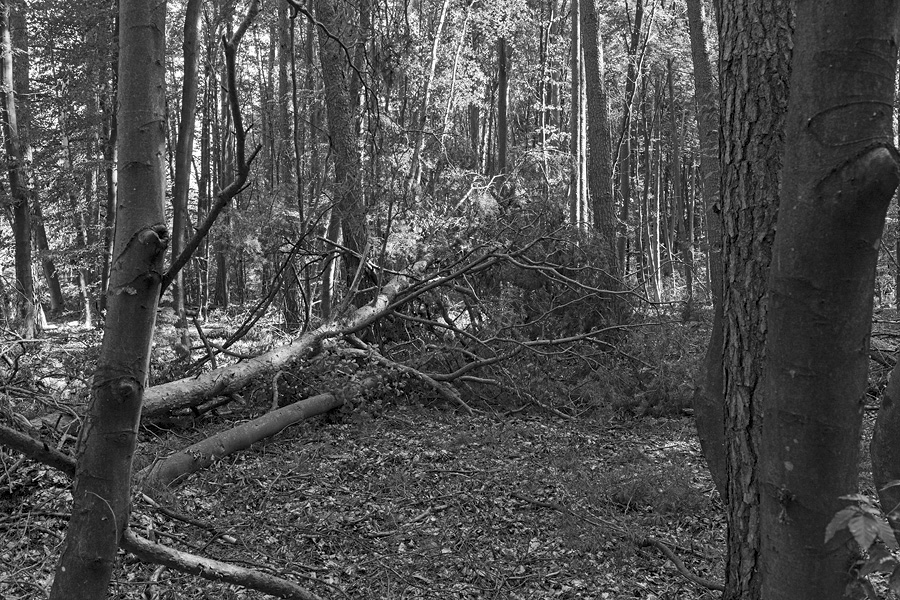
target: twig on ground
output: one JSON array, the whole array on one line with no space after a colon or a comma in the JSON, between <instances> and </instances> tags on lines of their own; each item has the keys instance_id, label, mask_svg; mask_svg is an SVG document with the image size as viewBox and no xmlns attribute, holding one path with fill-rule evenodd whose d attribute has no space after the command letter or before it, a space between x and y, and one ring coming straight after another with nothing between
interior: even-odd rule
<instances>
[{"instance_id":1,"label":"twig on ground","mask_svg":"<svg viewBox=\"0 0 900 600\"><path fill-rule=\"evenodd\" d=\"M683 576L696 584L711 590L718 591L724 591L724 585L701 577L693 573L688 569L677 555L663 542L654 538L647 538L641 539L640 546L651 546L655 547L659 550L673 563L676 568Z\"/></svg>"}]
</instances>

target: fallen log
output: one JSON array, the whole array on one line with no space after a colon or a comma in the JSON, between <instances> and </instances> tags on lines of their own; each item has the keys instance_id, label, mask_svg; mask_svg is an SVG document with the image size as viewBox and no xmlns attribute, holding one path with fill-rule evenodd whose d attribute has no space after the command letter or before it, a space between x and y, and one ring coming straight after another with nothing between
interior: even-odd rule
<instances>
[{"instance_id":1,"label":"fallen log","mask_svg":"<svg viewBox=\"0 0 900 600\"><path fill-rule=\"evenodd\" d=\"M164 490L176 484L190 474L208 467L221 458L247 448L254 443L271 436L298 422L340 407L360 390L372 386L377 382L377 378L368 378L362 382L357 390L340 393L325 393L310 397L267 413L257 418L214 435L154 463L138 475L138 480L143 479L143 491L152 498L158 499Z\"/></svg>"},{"instance_id":2,"label":"fallen log","mask_svg":"<svg viewBox=\"0 0 900 600\"><path fill-rule=\"evenodd\" d=\"M229 583L250 589L254 589L277 597L295 600L322 600L319 596L288 580L259 571L183 552L145 539L126 528L119 542L120 547L131 553L144 562L164 565L175 570L196 575L208 580ZM31 459L56 469L73 478L76 470L76 462L74 458L51 448L44 442L0 424L0 442L18 451Z\"/></svg>"},{"instance_id":3,"label":"fallen log","mask_svg":"<svg viewBox=\"0 0 900 600\"><path fill-rule=\"evenodd\" d=\"M318 349L324 340L352 333L364 328L386 315L395 308L392 304L397 295L409 286L413 276L400 275L391 279L370 303L361 307L344 317L324 324L312 331L306 333L290 344L278 347L249 360L226 366L200 375L150 387L143 396L142 419L153 419L177 409L195 407L214 397L228 395L240 390L256 377L269 375ZM66 425L71 419L56 412L33 420L35 427L43 422L51 426L61 422ZM420 261L413 266L411 273L418 274L426 267L425 261Z\"/></svg>"}]
</instances>

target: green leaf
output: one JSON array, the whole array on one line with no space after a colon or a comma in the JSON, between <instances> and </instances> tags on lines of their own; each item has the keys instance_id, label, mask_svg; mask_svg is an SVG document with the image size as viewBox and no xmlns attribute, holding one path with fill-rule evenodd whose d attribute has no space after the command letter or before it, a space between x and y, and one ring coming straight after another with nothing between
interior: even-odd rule
<instances>
[{"instance_id":1,"label":"green leaf","mask_svg":"<svg viewBox=\"0 0 900 600\"><path fill-rule=\"evenodd\" d=\"M867 551L871 546L877 536L877 525L874 519L866 515L858 513L850 518L847 525L862 551Z\"/></svg>"},{"instance_id":2,"label":"green leaf","mask_svg":"<svg viewBox=\"0 0 900 600\"><path fill-rule=\"evenodd\" d=\"M900 486L900 480L892 480L884 485L881 489L880 491L883 491L888 489L894 487Z\"/></svg>"},{"instance_id":3,"label":"green leaf","mask_svg":"<svg viewBox=\"0 0 900 600\"><path fill-rule=\"evenodd\" d=\"M880 516L876 518L878 536L890 549L895 550L899 549L897 541L892 528L884 518Z\"/></svg>"},{"instance_id":4,"label":"green leaf","mask_svg":"<svg viewBox=\"0 0 900 600\"><path fill-rule=\"evenodd\" d=\"M891 590L895 593L900 594L900 563L894 569L890 576L888 583Z\"/></svg>"},{"instance_id":5,"label":"green leaf","mask_svg":"<svg viewBox=\"0 0 900 600\"><path fill-rule=\"evenodd\" d=\"M839 531L847 526L848 522L851 518L859 513L858 509L855 507L847 507L837 512L826 528L825 542L827 543Z\"/></svg>"},{"instance_id":6,"label":"green leaf","mask_svg":"<svg viewBox=\"0 0 900 600\"><path fill-rule=\"evenodd\" d=\"M869 550L869 557L862 566L859 571L859 577L865 577L875 572L888 573L892 572L897 564L897 562L883 544L874 544Z\"/></svg>"}]
</instances>

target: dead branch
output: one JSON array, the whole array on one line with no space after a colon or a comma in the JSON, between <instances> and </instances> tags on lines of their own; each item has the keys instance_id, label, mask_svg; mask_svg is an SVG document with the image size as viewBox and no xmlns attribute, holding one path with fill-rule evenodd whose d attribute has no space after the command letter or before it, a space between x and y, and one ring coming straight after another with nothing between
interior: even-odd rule
<instances>
[{"instance_id":1,"label":"dead branch","mask_svg":"<svg viewBox=\"0 0 900 600\"><path fill-rule=\"evenodd\" d=\"M161 564L178 571L197 575L209 580L231 583L245 588L257 590L277 597L301 600L321 600L320 597L290 581L272 575L180 551L145 539L126 529L120 543L120 547L133 554L142 561L154 564ZM74 458L50 448L47 443L0 424L0 442L18 451L31 459L61 471L70 477L75 477L76 463Z\"/></svg>"},{"instance_id":2,"label":"dead branch","mask_svg":"<svg viewBox=\"0 0 900 600\"><path fill-rule=\"evenodd\" d=\"M207 354L214 371L218 367L216 358L212 347L196 317L192 317L193 324L194 324L199 336L207 351Z\"/></svg>"},{"instance_id":3,"label":"dead branch","mask_svg":"<svg viewBox=\"0 0 900 600\"><path fill-rule=\"evenodd\" d=\"M641 546L653 546L660 550L674 565L679 572L685 577L696 584L711 590L718 591L724 591L724 585L701 577L691 572L684 564L681 560L666 544L659 540L654 538L646 538L641 541Z\"/></svg>"},{"instance_id":4,"label":"dead branch","mask_svg":"<svg viewBox=\"0 0 900 600\"><path fill-rule=\"evenodd\" d=\"M52 467L74 477L75 459L49 445L47 441L36 438L0 423L0 444L4 445L25 455L34 460Z\"/></svg>"},{"instance_id":5,"label":"dead branch","mask_svg":"<svg viewBox=\"0 0 900 600\"><path fill-rule=\"evenodd\" d=\"M259 571L183 552L140 537L129 528L124 531L120 546L143 561L155 564L160 564L178 571L198 575L208 580L235 584L247 588L254 589L279 598L302 600L322 600L321 597L288 580Z\"/></svg>"},{"instance_id":6,"label":"dead branch","mask_svg":"<svg viewBox=\"0 0 900 600\"><path fill-rule=\"evenodd\" d=\"M397 369L418 379L426 384L447 400L462 407L468 415L473 415L475 411L464 401L457 391L450 386L439 382L430 376L404 364L387 359L370 346L365 344L353 336L350 341L358 348L348 349L341 349L341 353L351 356L367 358L389 367Z\"/></svg>"}]
</instances>

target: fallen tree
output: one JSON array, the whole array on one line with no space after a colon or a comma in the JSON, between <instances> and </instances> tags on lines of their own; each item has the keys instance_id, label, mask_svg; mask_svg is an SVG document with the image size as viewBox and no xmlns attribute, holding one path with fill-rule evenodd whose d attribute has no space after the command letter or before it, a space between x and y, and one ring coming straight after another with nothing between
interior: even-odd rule
<instances>
[{"instance_id":1,"label":"fallen tree","mask_svg":"<svg viewBox=\"0 0 900 600\"><path fill-rule=\"evenodd\" d=\"M218 433L154 463L138 475L138 479L143 477L143 490L152 498L158 499L161 492L177 483L188 475L209 466L223 457L247 448L256 442L276 434L289 426L306 419L341 407L347 399L377 382L377 378L372 377L365 380L353 390L348 390L341 393L325 393L307 398L270 412L236 427Z\"/></svg>"},{"instance_id":2,"label":"fallen tree","mask_svg":"<svg viewBox=\"0 0 900 600\"><path fill-rule=\"evenodd\" d=\"M277 347L256 357L193 377L186 378L151 387L145 392L141 419L152 419L179 409L196 407L217 396L224 396L238 392L253 379L271 374L299 359L316 351L326 339L347 335L365 328L395 309L397 296L410 286L416 276L422 272L426 265L425 260L414 264L408 275L397 275L388 282L371 302L353 311L347 316L325 323L312 331L306 333L288 345ZM56 412L34 419L33 425L38 426L42 423L55 427L68 424L73 420L71 416Z\"/></svg>"}]
</instances>

